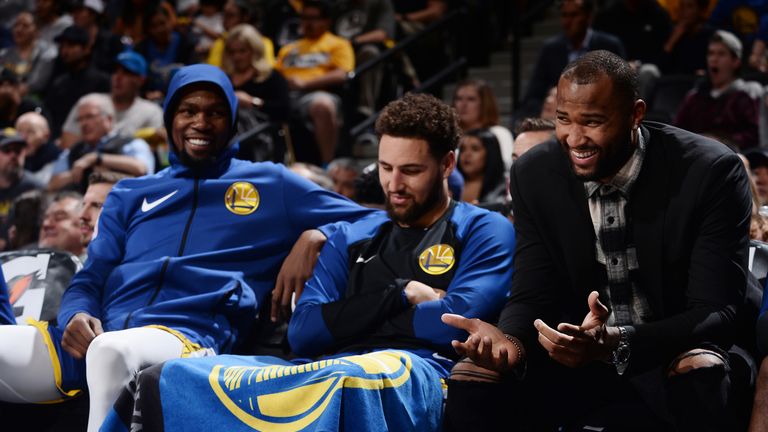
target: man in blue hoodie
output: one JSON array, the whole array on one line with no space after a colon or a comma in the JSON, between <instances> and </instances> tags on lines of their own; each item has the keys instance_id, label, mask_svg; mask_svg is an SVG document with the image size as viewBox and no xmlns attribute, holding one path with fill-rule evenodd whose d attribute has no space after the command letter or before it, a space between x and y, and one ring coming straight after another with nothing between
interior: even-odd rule
<instances>
[{"instance_id":1,"label":"man in blue hoodie","mask_svg":"<svg viewBox=\"0 0 768 432\"><path fill-rule=\"evenodd\" d=\"M237 101L230 82L222 71L206 64L184 67L172 78L163 110L171 146L170 167L154 175L119 182L107 198L98 225L98 233L89 246L89 260L72 281L63 297L57 324L36 322L31 326L0 326L0 399L12 402L43 402L76 395L88 385L90 396L89 431L97 430L123 385L140 369L167 359L229 352L251 326L256 312L278 278L276 299L290 299L290 288L309 273L302 269L311 268L326 237L336 230L335 221L359 219L368 211L293 174L280 165L234 160L239 145L229 143L235 132Z\"/></svg>"}]
</instances>

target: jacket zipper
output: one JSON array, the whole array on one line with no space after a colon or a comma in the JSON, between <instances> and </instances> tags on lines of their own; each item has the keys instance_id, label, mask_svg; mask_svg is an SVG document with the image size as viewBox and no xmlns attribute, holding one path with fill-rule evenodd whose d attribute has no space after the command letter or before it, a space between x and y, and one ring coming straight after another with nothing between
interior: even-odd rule
<instances>
[{"instance_id":1,"label":"jacket zipper","mask_svg":"<svg viewBox=\"0 0 768 432\"><path fill-rule=\"evenodd\" d=\"M182 236L180 247L176 256L182 256L186 245L186 242L196 210L198 203L199 179L195 178L193 198L192 208ZM158 285L149 301L145 306L146 307L154 303L163 285L166 272L170 261L170 257L166 257L163 263L159 277ZM134 311L131 311L126 318L124 324L124 329L128 329L128 324Z\"/></svg>"}]
</instances>

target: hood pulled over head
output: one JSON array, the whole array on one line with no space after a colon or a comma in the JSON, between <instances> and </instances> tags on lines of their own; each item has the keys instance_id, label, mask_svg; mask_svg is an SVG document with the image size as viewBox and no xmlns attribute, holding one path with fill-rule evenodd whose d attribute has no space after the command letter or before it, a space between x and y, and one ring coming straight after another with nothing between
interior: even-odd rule
<instances>
[{"instance_id":1,"label":"hood pulled over head","mask_svg":"<svg viewBox=\"0 0 768 432\"><path fill-rule=\"evenodd\" d=\"M228 103L229 111L230 139L235 135L237 128L237 99L231 82L225 73L217 67L205 64L196 64L181 68L174 74L170 82L163 107L164 111L164 124L168 133L169 146L172 152L177 153L176 145L173 141L172 133L173 127L173 121L181 96L185 93L185 89L193 85L204 83L212 84L212 88L217 89Z\"/></svg>"}]
</instances>

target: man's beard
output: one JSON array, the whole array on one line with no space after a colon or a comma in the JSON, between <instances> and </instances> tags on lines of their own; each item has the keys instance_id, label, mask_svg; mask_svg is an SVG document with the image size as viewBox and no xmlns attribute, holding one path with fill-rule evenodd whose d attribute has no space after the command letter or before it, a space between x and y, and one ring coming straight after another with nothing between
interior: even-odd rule
<instances>
[{"instance_id":1,"label":"man's beard","mask_svg":"<svg viewBox=\"0 0 768 432\"><path fill-rule=\"evenodd\" d=\"M214 165L218 156L210 156L200 159L196 159L191 156L187 153L185 149L182 149L179 155L179 158L182 163L183 164L189 167L194 171L201 171L205 169ZM221 151L225 151L224 149Z\"/></svg>"},{"instance_id":2,"label":"man's beard","mask_svg":"<svg viewBox=\"0 0 768 432\"><path fill-rule=\"evenodd\" d=\"M620 147L613 147L616 151L607 152L606 149L613 146L608 146L604 147L599 150L599 157L594 171L590 174L583 174L577 173L569 154L567 154L569 167L576 177L585 182L592 181L599 181L614 176L626 163L634 152L635 147L631 130L622 141L623 145ZM560 144L567 153L571 151L567 145Z\"/></svg>"},{"instance_id":3,"label":"man's beard","mask_svg":"<svg viewBox=\"0 0 768 432\"><path fill-rule=\"evenodd\" d=\"M17 183L21 180L23 173L23 167L19 166L15 166L13 167L7 167L2 173L5 180L9 185L13 185Z\"/></svg>"},{"instance_id":4,"label":"man's beard","mask_svg":"<svg viewBox=\"0 0 768 432\"><path fill-rule=\"evenodd\" d=\"M419 203L414 200L410 207L406 208L402 214L397 214L388 195L386 201L386 210L389 217L394 221L401 224L408 225L412 224L434 208L440 202L445 198L445 191L443 187L443 181L438 174L427 196L423 202Z\"/></svg>"}]
</instances>

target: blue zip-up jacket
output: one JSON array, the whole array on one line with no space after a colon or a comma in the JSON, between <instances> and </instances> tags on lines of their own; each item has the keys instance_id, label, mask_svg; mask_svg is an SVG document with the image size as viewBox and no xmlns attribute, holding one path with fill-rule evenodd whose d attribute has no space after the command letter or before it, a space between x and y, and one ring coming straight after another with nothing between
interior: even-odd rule
<instances>
[{"instance_id":1,"label":"blue zip-up jacket","mask_svg":"<svg viewBox=\"0 0 768 432\"><path fill-rule=\"evenodd\" d=\"M62 329L77 312L85 312L101 320L105 331L152 325L162 325L178 330L195 342L220 352L228 352L238 335L248 329L262 300L272 289L282 262L302 231L342 220L355 220L369 211L292 173L280 164L247 162L233 158L238 148L237 142L223 151L214 164L203 170L194 170L182 163L174 151L170 156L171 166L155 175L123 180L115 186L105 202L98 224L98 233L89 246L87 264L73 279L62 299L58 322ZM229 102L232 131L236 124L237 101L229 79L220 69L207 65L193 65L181 69L171 81L165 106L165 125L171 137L173 116L180 89L193 83L208 82L219 88ZM337 228L335 224L321 228L327 237ZM170 148L176 150L171 139Z\"/></svg>"},{"instance_id":2,"label":"blue zip-up jacket","mask_svg":"<svg viewBox=\"0 0 768 432\"><path fill-rule=\"evenodd\" d=\"M288 340L294 352L303 356L393 348L406 349L418 355L431 357L433 352L451 358L456 357L450 341L466 339L466 332L441 323L442 313L460 314L468 318L495 319L505 303L510 291L513 269L512 261L515 245L515 232L512 224L500 215L466 203L460 202L424 233L416 247L400 260L379 264L381 253L386 249L381 246L391 234L391 221L383 211L351 224L345 224L330 238L322 250L312 278L308 281L291 319L288 331ZM446 294L441 300L424 302L412 307L404 298L403 289L408 280L417 280L434 288L445 290ZM372 272L364 270L369 266L375 266Z\"/></svg>"}]
</instances>

